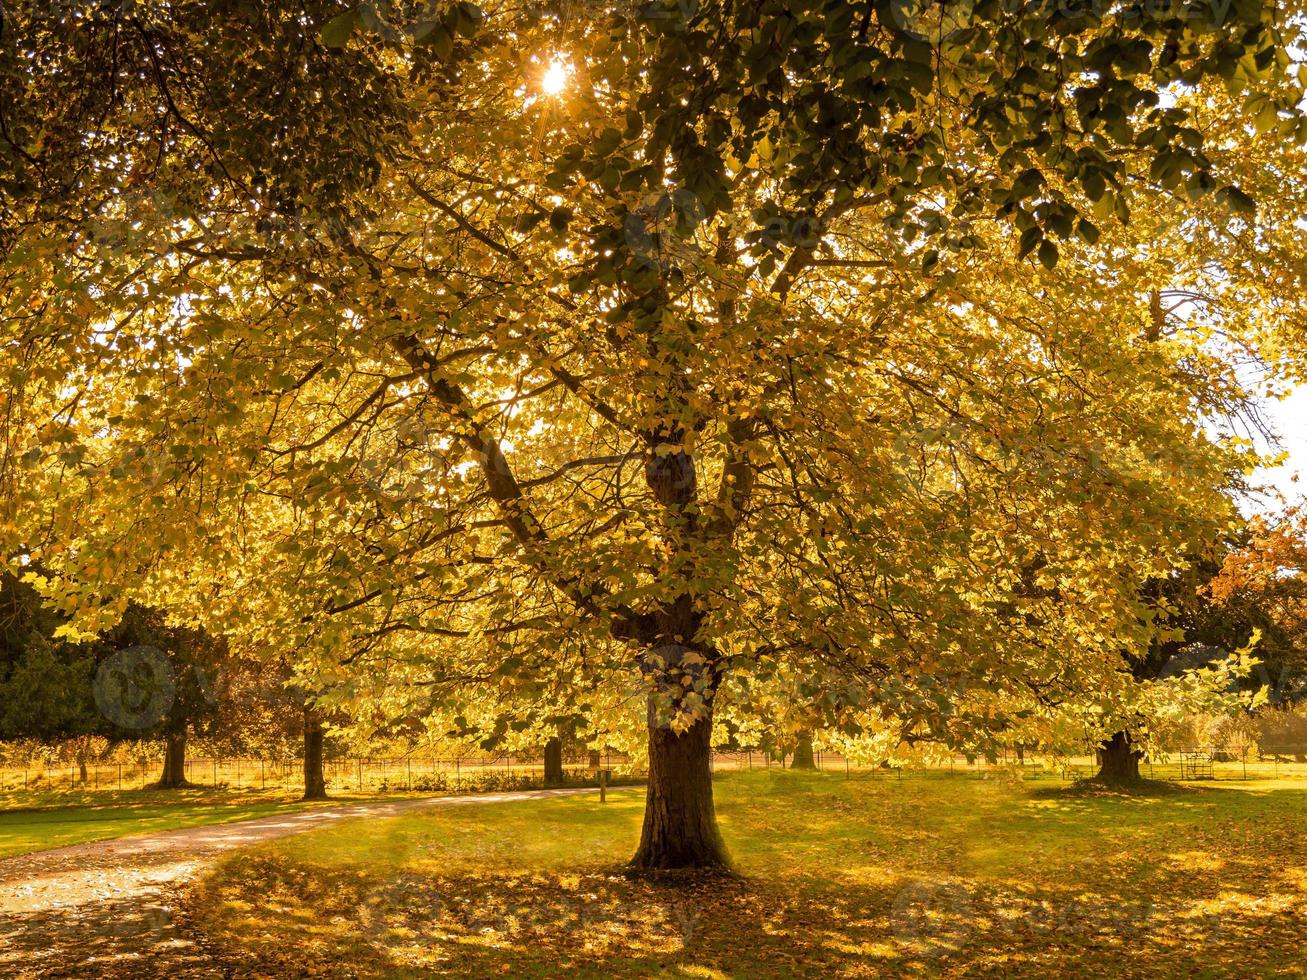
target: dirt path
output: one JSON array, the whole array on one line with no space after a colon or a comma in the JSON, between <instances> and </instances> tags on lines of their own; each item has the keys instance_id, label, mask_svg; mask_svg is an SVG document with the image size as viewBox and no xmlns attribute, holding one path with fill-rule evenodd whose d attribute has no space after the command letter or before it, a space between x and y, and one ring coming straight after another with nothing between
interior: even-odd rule
<instances>
[{"instance_id":1,"label":"dirt path","mask_svg":"<svg viewBox=\"0 0 1307 980\"><path fill-rule=\"evenodd\" d=\"M172 913L179 890L222 853L263 841L320 828L357 816L387 817L423 809L536 799L590 792L584 789L563 789L339 805L225 824L183 829L76 845L0 860L0 976L23 978L36 977L228 977L239 973L239 964L219 963L212 953L180 934Z\"/></svg>"}]
</instances>

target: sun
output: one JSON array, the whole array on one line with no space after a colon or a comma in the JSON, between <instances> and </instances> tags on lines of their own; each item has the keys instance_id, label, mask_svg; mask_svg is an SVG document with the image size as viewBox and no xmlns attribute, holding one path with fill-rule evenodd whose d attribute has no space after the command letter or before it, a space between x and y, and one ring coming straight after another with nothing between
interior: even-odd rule
<instances>
[{"instance_id":1,"label":"sun","mask_svg":"<svg viewBox=\"0 0 1307 980\"><path fill-rule=\"evenodd\" d=\"M541 87L544 93L551 96L559 96L567 86L569 67L562 61L554 59L545 72L541 80Z\"/></svg>"}]
</instances>

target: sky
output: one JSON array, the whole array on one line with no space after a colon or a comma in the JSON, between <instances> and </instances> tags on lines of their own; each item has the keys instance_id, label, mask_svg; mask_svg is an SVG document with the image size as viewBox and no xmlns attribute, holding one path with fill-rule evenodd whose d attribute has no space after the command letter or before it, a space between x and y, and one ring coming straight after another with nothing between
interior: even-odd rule
<instances>
[{"instance_id":1,"label":"sky","mask_svg":"<svg viewBox=\"0 0 1307 980\"><path fill-rule=\"evenodd\" d=\"M1287 460L1278 467L1261 469L1254 476L1255 481L1271 484L1293 503L1307 493L1307 386L1301 386L1282 401L1267 401L1263 403L1265 414L1279 438L1279 448L1289 454ZM1244 509L1248 513L1275 508L1275 502L1262 499L1245 502ZM1261 443L1258 447L1263 453L1273 448ZM1295 483L1294 477L1301 475Z\"/></svg>"}]
</instances>

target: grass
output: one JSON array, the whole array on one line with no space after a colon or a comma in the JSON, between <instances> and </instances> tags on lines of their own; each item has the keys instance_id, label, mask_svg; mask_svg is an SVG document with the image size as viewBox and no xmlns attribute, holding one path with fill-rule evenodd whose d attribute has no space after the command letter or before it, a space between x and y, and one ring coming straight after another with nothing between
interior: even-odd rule
<instances>
[{"instance_id":1,"label":"grass","mask_svg":"<svg viewBox=\"0 0 1307 980\"><path fill-rule=\"evenodd\" d=\"M106 790L38 795L29 794L17 799L0 797L0 858L52 848L143 833L230 822L272 815L286 810L379 798L374 795L337 796L326 803L305 804L297 801L294 795L282 790L241 790L197 788L177 790L150 789L115 791Z\"/></svg>"},{"instance_id":2,"label":"grass","mask_svg":"<svg viewBox=\"0 0 1307 980\"><path fill-rule=\"evenodd\" d=\"M42 800L35 806L0 811L0 858L75 844L184 827L194 827L261 817L305 807L282 793L235 792L212 789L139 789L135 791L88 793L70 807L65 799L54 805Z\"/></svg>"},{"instance_id":3,"label":"grass","mask_svg":"<svg viewBox=\"0 0 1307 980\"><path fill-rule=\"evenodd\" d=\"M616 871L635 846L642 806L640 791L614 791L605 807L591 797L449 808L421 815L349 823L265 845L228 860L191 895L185 918L208 944L270 976L301 975L307 963L320 975L401 976L449 975L754 977L923 975L1232 976L1302 975L1302 917L1307 908L1307 780L1187 786L1155 794L1124 794L949 776L910 779L776 772L735 773L717 780L719 817L741 879L631 880Z\"/></svg>"}]
</instances>

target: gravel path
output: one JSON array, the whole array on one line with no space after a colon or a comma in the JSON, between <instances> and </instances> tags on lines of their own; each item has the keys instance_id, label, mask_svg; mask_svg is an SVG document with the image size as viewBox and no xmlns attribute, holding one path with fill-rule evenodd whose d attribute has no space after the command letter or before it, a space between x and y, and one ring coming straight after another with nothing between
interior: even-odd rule
<instances>
[{"instance_id":1,"label":"gravel path","mask_svg":"<svg viewBox=\"0 0 1307 980\"><path fill-rule=\"evenodd\" d=\"M539 799L594 791L582 789L562 789L338 805L225 824L197 827L76 845L0 860L0 976L20 978L51 977L139 978L160 977L228 977L240 974L239 964L219 962L215 954L185 937L173 917L179 891L220 854L256 843L319 828L354 817L386 817L432 808Z\"/></svg>"}]
</instances>

